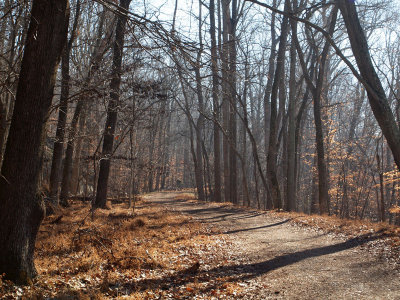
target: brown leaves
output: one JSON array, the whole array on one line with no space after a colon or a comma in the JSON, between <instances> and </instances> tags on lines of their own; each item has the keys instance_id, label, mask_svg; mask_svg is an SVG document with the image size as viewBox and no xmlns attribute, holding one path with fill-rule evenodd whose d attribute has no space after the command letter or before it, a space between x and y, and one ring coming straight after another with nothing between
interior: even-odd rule
<instances>
[{"instance_id":1,"label":"brown leaves","mask_svg":"<svg viewBox=\"0 0 400 300\"><path fill-rule=\"evenodd\" d=\"M113 205L111 210L97 210L94 219L90 219L90 208L86 203L76 202L64 210L61 222L55 222L56 216L49 216L41 226L36 246L36 265L40 275L31 287L18 287L0 279L0 298L15 298L19 297L34 298L36 294L44 298L72 297L76 299L107 299L111 297L127 296L131 299L180 299L202 294L212 298L212 290L215 283L207 272L225 260L223 247L226 243L222 238L209 228L195 222L188 217L167 211L162 207L147 203L138 205L135 216L122 204ZM218 298L231 293L229 288L218 290Z\"/></svg>"}]
</instances>

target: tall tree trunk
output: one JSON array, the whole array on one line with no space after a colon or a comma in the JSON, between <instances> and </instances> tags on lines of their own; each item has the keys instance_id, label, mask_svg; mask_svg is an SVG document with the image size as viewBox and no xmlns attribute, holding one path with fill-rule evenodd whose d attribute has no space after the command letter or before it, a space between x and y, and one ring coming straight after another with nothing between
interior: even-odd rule
<instances>
[{"instance_id":1,"label":"tall tree trunk","mask_svg":"<svg viewBox=\"0 0 400 300\"><path fill-rule=\"evenodd\" d=\"M200 47L197 53L196 61L195 66L196 90L198 102L198 108L199 114L195 128L196 136L196 162L197 166L196 170L196 174L198 193L198 199L201 201L205 201L204 180L203 154L202 147L203 139L204 115L204 102L202 89L201 82L200 67L201 63L201 57L203 49L202 34L201 28L202 18L202 3L199 2L199 23L198 27L199 41Z\"/></svg>"},{"instance_id":2,"label":"tall tree trunk","mask_svg":"<svg viewBox=\"0 0 400 300\"><path fill-rule=\"evenodd\" d=\"M215 20L215 0L210 0L209 8L210 20L211 51L212 84L213 112L214 123L213 127L214 149L214 190L213 201L220 202L222 201L221 196L221 162L220 135L220 131L217 123L219 122L220 114L218 92L219 81L218 78L218 71L216 35Z\"/></svg>"},{"instance_id":3,"label":"tall tree trunk","mask_svg":"<svg viewBox=\"0 0 400 300\"><path fill-rule=\"evenodd\" d=\"M250 201L248 181L247 175L246 168L248 168L247 164L247 139L246 128L245 124L241 124L240 129L241 127L242 150L241 157L242 155L242 176L243 192L242 190L243 198L243 205L250 207ZM248 88L249 74L248 58L246 54L245 63L245 71L244 84L242 101L238 100L242 106L243 112L243 117L246 124L248 123L247 100Z\"/></svg>"},{"instance_id":4,"label":"tall tree trunk","mask_svg":"<svg viewBox=\"0 0 400 300\"><path fill-rule=\"evenodd\" d=\"M287 207L286 207L288 211L294 211L296 208L296 183L295 181L296 177L295 166L296 162L295 157L296 155L295 150L295 128L296 116L295 112L296 100L296 79L295 75L296 69L296 51L295 46L293 38L291 42L290 53L290 68L289 91L288 120L287 157ZM294 3L295 7L298 6ZM294 31L293 34L297 34Z\"/></svg>"},{"instance_id":5,"label":"tall tree trunk","mask_svg":"<svg viewBox=\"0 0 400 300\"><path fill-rule=\"evenodd\" d=\"M237 0L232 0L231 7L232 11L232 15L229 28L230 29L229 40L229 87L230 104L229 119L230 146L229 149L229 174L230 196L230 201L235 204L238 204L237 187L237 157L236 153L237 135L237 125L236 116L237 106L236 83L236 65L237 61L236 40L237 11Z\"/></svg>"},{"instance_id":6,"label":"tall tree trunk","mask_svg":"<svg viewBox=\"0 0 400 300\"><path fill-rule=\"evenodd\" d=\"M55 140L53 150L50 178L50 198L54 205L58 205L58 193L61 171L62 160L64 140L68 106L69 88L70 77L69 73L70 53L74 41L80 13L80 1L78 0L76 6L75 16L70 38L65 48L64 48L61 60L61 90L59 112Z\"/></svg>"},{"instance_id":7,"label":"tall tree trunk","mask_svg":"<svg viewBox=\"0 0 400 300\"><path fill-rule=\"evenodd\" d=\"M67 141L67 145L63 167L60 196L59 203L64 206L68 206L68 201L70 189L70 185L72 168L73 162L74 144L76 136L77 136L78 124L79 119L82 118L83 113L86 109L87 103L80 99L78 103L73 116Z\"/></svg>"},{"instance_id":8,"label":"tall tree trunk","mask_svg":"<svg viewBox=\"0 0 400 300\"><path fill-rule=\"evenodd\" d=\"M170 144L169 138L171 129L172 109L170 109L165 132L164 135L164 146L163 161L162 172L161 185L161 189L164 190L166 185L166 179L168 175L169 169L169 159L170 155L169 150L170 152L169 142Z\"/></svg>"},{"instance_id":9,"label":"tall tree trunk","mask_svg":"<svg viewBox=\"0 0 400 300\"><path fill-rule=\"evenodd\" d=\"M284 15L281 26L281 35L279 41L279 48L278 50L276 68L271 92L270 111L270 129L268 150L267 159L267 172L273 205L274 208L281 208L282 204L281 198L281 194L277 177L277 157L278 153L277 144L278 128L279 124L277 122L277 106L278 90L280 83L283 79L285 51L288 32L288 18ZM285 11L289 10L288 1L285 1Z\"/></svg>"},{"instance_id":10,"label":"tall tree trunk","mask_svg":"<svg viewBox=\"0 0 400 300\"><path fill-rule=\"evenodd\" d=\"M223 134L223 166L224 188L224 201L226 202L231 201L230 191L231 189L230 185L229 154L229 150L230 146L229 137L230 134L229 129L229 110L230 106L229 91L229 82L228 78L229 70L229 43L230 21L229 0L221 0L222 14L222 26L223 24L222 37L223 42L222 45L221 57L222 69L221 71L222 75L222 82L221 86L222 90L222 110L223 128L227 134Z\"/></svg>"},{"instance_id":11,"label":"tall tree trunk","mask_svg":"<svg viewBox=\"0 0 400 300\"><path fill-rule=\"evenodd\" d=\"M28 284L36 274L34 263L34 252L36 236L44 214L44 205L39 190L39 178L42 162L46 124L52 100L57 68L62 50L65 44L68 26L69 12L67 0L34 0L32 6L31 17L19 79L13 116L1 171L0 186L0 273L6 273L6 277L18 283Z\"/></svg>"},{"instance_id":12,"label":"tall tree trunk","mask_svg":"<svg viewBox=\"0 0 400 300\"><path fill-rule=\"evenodd\" d=\"M340 10L344 20L352 49L356 62L362 78L364 80L363 84L366 89L370 105L376 119L386 139L392 152L395 162L400 171L400 131L388 102L386 95L381 82L376 72L370 56L368 44L363 30L360 24L354 1L338 0L336 2Z\"/></svg>"},{"instance_id":13,"label":"tall tree trunk","mask_svg":"<svg viewBox=\"0 0 400 300\"><path fill-rule=\"evenodd\" d=\"M319 202L320 214L329 214L329 180L327 163L325 157L324 140L323 127L321 113L321 101L325 75L326 64L330 47L330 43L326 42L320 56L319 69L315 88L313 92L314 108L314 119L316 130L316 136L317 158L318 170ZM331 14L329 29L330 36L332 36L335 28L337 16L337 8L334 7Z\"/></svg>"},{"instance_id":14,"label":"tall tree trunk","mask_svg":"<svg viewBox=\"0 0 400 300\"><path fill-rule=\"evenodd\" d=\"M111 89L107 112L107 118L105 126L103 143L102 156L100 163L99 177L97 187L96 198L94 206L102 208L106 206L108 183L114 140L114 135L117 119L117 112L119 107L121 74L122 70L122 63L125 27L127 19L125 15L119 15L116 29L113 53L113 67L111 77L110 89ZM131 1L132 0L120 0L120 4L121 8L127 10Z\"/></svg>"},{"instance_id":15,"label":"tall tree trunk","mask_svg":"<svg viewBox=\"0 0 400 300\"><path fill-rule=\"evenodd\" d=\"M270 54L268 62L269 66L268 67L267 83L265 89L263 101L264 101L264 140L265 154L268 155L269 149L270 120L271 109L270 104L271 93L274 75L275 71L275 67L276 49L278 41L276 37L275 26L276 15L275 12L272 12L271 19L271 47ZM270 210L273 206L271 195L267 195L266 202L266 208ZM273 7L276 7L276 0L273 0Z\"/></svg>"},{"instance_id":16,"label":"tall tree trunk","mask_svg":"<svg viewBox=\"0 0 400 300\"><path fill-rule=\"evenodd\" d=\"M377 141L376 152L376 158L378 171L379 179L379 192L380 190L379 197L377 194L377 201L381 200L378 203L378 209L379 221L384 222L386 221L385 214L385 201L384 188L383 167L383 160L382 162L381 157L379 154L379 150L380 147L379 140Z\"/></svg>"},{"instance_id":17,"label":"tall tree trunk","mask_svg":"<svg viewBox=\"0 0 400 300\"><path fill-rule=\"evenodd\" d=\"M61 183L60 200L59 200L62 205L67 206L70 188L71 175L73 163L74 145L75 137L77 136L79 120L82 118L86 118L87 103L85 98L82 95L78 100L71 123L67 139L67 147L65 153L65 157L63 165L62 178ZM101 15L97 33L96 44L91 55L89 69L85 81L85 85L89 85L92 78L98 68L102 58L105 52L105 48L108 47L107 43L109 38L111 35L111 26L107 29L109 29L105 34L105 38L102 40L103 32L103 27L106 14L104 9Z\"/></svg>"},{"instance_id":18,"label":"tall tree trunk","mask_svg":"<svg viewBox=\"0 0 400 300\"><path fill-rule=\"evenodd\" d=\"M80 168L81 162L82 148L84 140L84 135L86 123L87 111L84 112L86 113L82 113L79 120L79 125L78 130L79 134L76 136L75 141L74 157L71 169L70 187L69 190L74 194L78 193L79 191L79 186Z\"/></svg>"},{"instance_id":19,"label":"tall tree trunk","mask_svg":"<svg viewBox=\"0 0 400 300\"><path fill-rule=\"evenodd\" d=\"M188 145L186 142L184 145L184 164L183 175L183 187L186 188L192 187L192 185L190 175L190 168L191 170L190 162Z\"/></svg>"},{"instance_id":20,"label":"tall tree trunk","mask_svg":"<svg viewBox=\"0 0 400 300\"><path fill-rule=\"evenodd\" d=\"M153 190L154 174L155 164L153 163L154 159L154 154L156 130L158 122L161 121L157 117L155 121L153 119L153 123L149 131L150 131L150 140L148 153L149 153L149 161L147 169L147 187L146 191L148 192L152 192Z\"/></svg>"},{"instance_id":21,"label":"tall tree trunk","mask_svg":"<svg viewBox=\"0 0 400 300\"><path fill-rule=\"evenodd\" d=\"M313 83L313 79L308 72L306 67L303 53L301 49L296 35L293 35L294 40L299 59L308 87L312 92L314 103L313 109L316 132L315 138L317 154L318 178L319 205L320 213L325 214L329 213L329 181L327 164L325 159L324 140L323 127L321 113L321 100L323 89L327 59L330 47L329 41L326 41L322 51L318 56L319 60L319 67L316 82L316 84ZM336 23L338 8L334 7L331 13L330 22L328 31L331 36L333 35ZM295 21L291 19L291 25L293 29L296 24Z\"/></svg>"}]
</instances>

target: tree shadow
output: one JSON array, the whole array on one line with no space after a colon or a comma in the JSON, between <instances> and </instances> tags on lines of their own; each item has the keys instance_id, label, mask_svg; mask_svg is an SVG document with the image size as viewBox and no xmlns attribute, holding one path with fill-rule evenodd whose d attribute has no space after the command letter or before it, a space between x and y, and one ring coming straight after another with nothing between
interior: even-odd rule
<instances>
[{"instance_id":1,"label":"tree shadow","mask_svg":"<svg viewBox=\"0 0 400 300\"><path fill-rule=\"evenodd\" d=\"M216 207L207 207L205 208L185 208L180 212L190 215L196 215L197 219L204 222L213 223L228 219L231 220L236 220L252 218L266 214L263 212L256 212L258 211L250 212L246 212L241 209L236 208ZM212 214L218 214L216 215L210 215Z\"/></svg>"},{"instance_id":2,"label":"tree shadow","mask_svg":"<svg viewBox=\"0 0 400 300\"><path fill-rule=\"evenodd\" d=\"M194 274L191 272L179 271L172 275L156 279L146 279L132 283L126 283L124 287L130 290L165 289L175 289L192 282L204 283L207 282L211 283L204 287L203 293L217 287L215 286L222 283L216 279L224 278L224 282L236 282L249 280L287 266L298 263L309 258L314 258L339 252L353 248L374 240L381 238L383 234L365 234L337 244L309 249L299 251L280 255L268 260L256 263L229 265L216 267L209 270L201 270L201 265L199 270Z\"/></svg>"},{"instance_id":3,"label":"tree shadow","mask_svg":"<svg viewBox=\"0 0 400 300\"><path fill-rule=\"evenodd\" d=\"M223 232L225 234L232 234L240 232L244 232L248 231L261 229L273 227L281 225L286 223L290 221L292 219L287 219L280 222L275 223L262 226L249 228L246 228L234 230Z\"/></svg>"}]
</instances>

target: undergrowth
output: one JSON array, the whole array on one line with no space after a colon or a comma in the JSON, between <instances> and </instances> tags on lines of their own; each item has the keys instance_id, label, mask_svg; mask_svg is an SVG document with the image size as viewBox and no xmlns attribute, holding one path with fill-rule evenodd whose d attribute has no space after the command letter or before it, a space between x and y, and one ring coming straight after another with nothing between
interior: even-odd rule
<instances>
[{"instance_id":1,"label":"undergrowth","mask_svg":"<svg viewBox=\"0 0 400 300\"><path fill-rule=\"evenodd\" d=\"M206 263L216 265L223 255L218 256L219 245L224 242L217 232L180 214L168 212L160 206L141 201L137 205L135 213L126 208L127 204L117 204L106 210L98 209L92 217L88 204L76 201L68 208L60 211L58 215L47 217L41 225L36 244L35 262L39 275L31 286L16 286L0 277L0 298L11 299L17 298L30 299L54 298L59 299L105 299L122 297L130 299L178 299L201 293L203 287L196 283L195 274ZM212 294L217 292L212 289L208 289ZM175 282L171 282L171 277L175 278ZM230 289L224 288L226 294Z\"/></svg>"}]
</instances>

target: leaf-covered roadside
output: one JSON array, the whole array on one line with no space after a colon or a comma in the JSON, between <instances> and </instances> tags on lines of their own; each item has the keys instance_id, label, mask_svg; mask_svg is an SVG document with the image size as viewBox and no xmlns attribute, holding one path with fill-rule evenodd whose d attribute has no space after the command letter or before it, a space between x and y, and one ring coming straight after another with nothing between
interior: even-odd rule
<instances>
[{"instance_id":1,"label":"leaf-covered roadside","mask_svg":"<svg viewBox=\"0 0 400 300\"><path fill-rule=\"evenodd\" d=\"M269 215L281 219L287 219L291 224L313 231L330 234L334 236L346 239L353 238L360 239L364 238L377 237L361 246L366 250L376 256L383 258L392 264L400 266L400 227L383 222L373 222L366 220L352 220L340 218L335 216L321 215L308 215L303 213L272 211Z\"/></svg>"},{"instance_id":2,"label":"leaf-covered roadside","mask_svg":"<svg viewBox=\"0 0 400 300\"><path fill-rule=\"evenodd\" d=\"M219 274L208 275L207 271L229 263L230 257L224 250L230 244L215 228L195 222L189 217L167 211L160 206L140 201L134 214L126 208L126 204L116 204L109 210L97 210L92 220L88 204L75 201L72 206L62 212L62 216L54 216L46 218L41 226L37 241L35 262L39 275L30 286L16 286L6 280L0 280L0 298L11 299L18 298L33 299L51 298L64 299L105 299L119 297L134 299L177 299L192 298L195 294L197 298L222 298L238 296L241 291L241 286Z\"/></svg>"}]
</instances>

